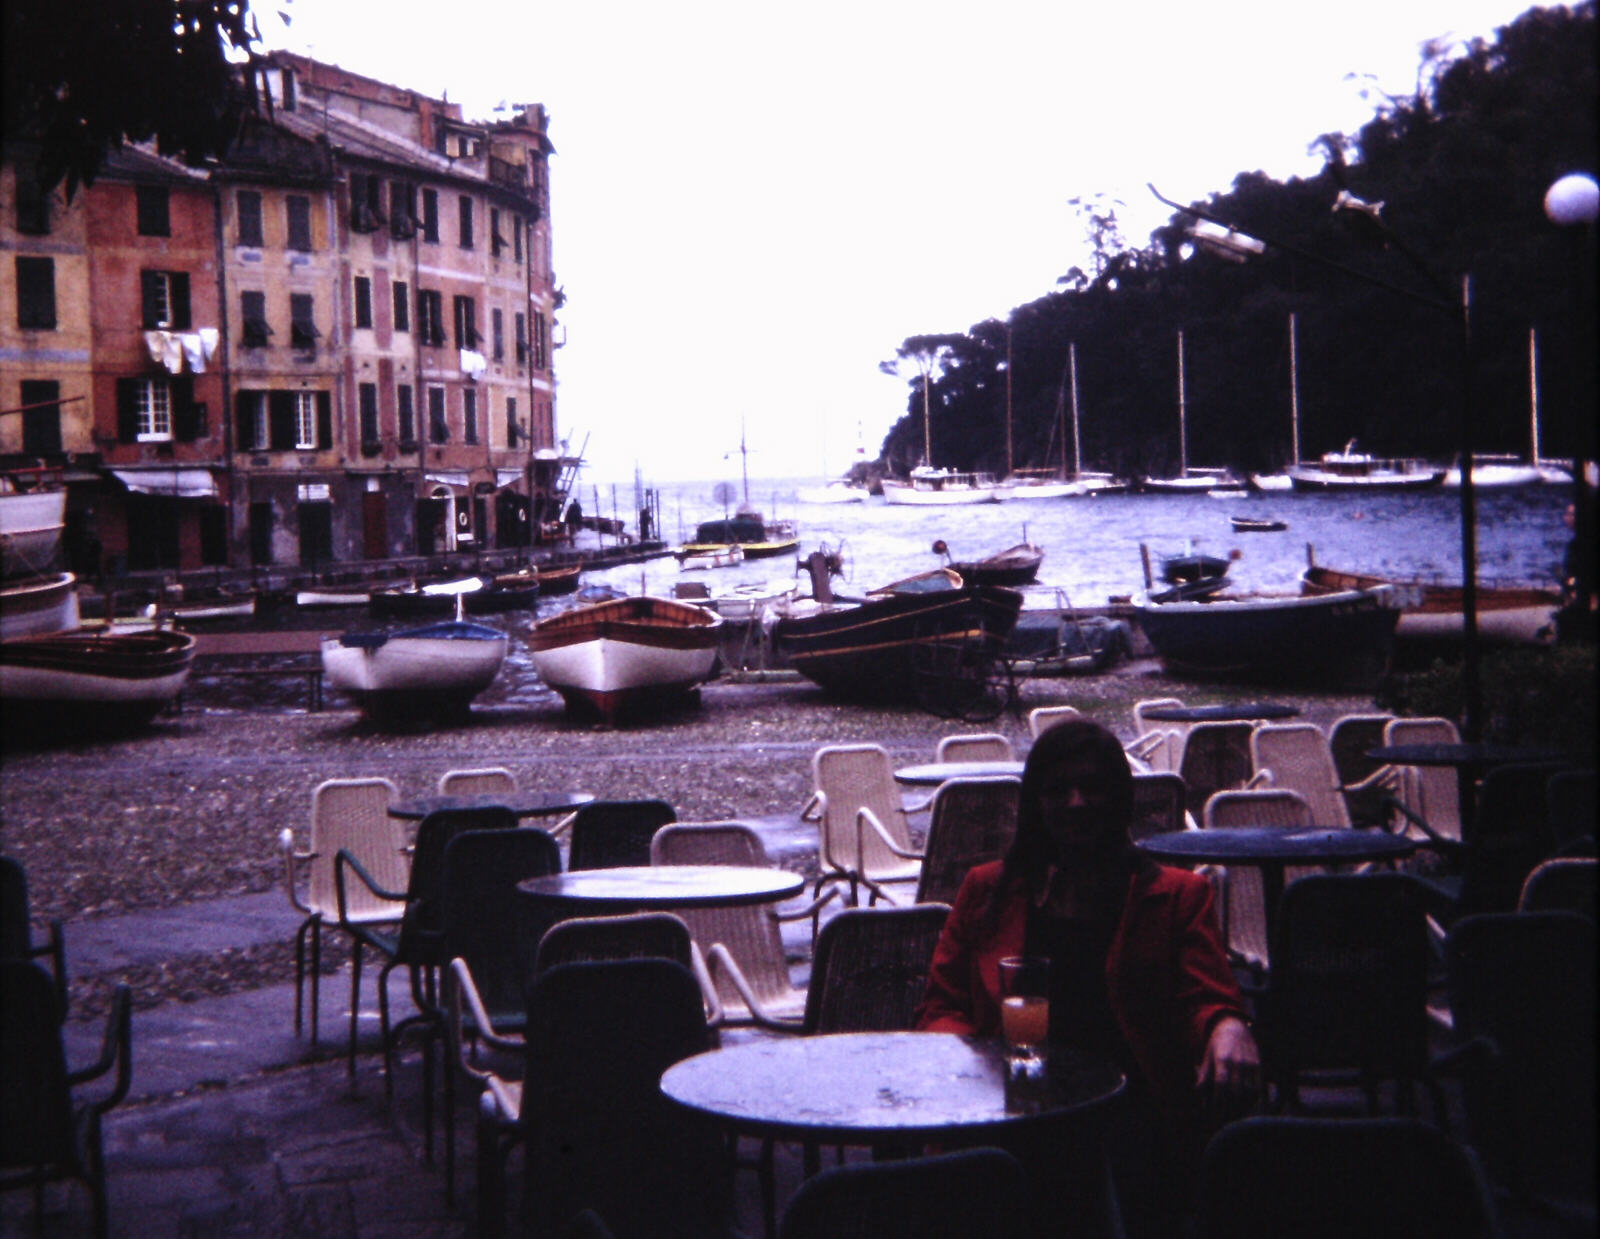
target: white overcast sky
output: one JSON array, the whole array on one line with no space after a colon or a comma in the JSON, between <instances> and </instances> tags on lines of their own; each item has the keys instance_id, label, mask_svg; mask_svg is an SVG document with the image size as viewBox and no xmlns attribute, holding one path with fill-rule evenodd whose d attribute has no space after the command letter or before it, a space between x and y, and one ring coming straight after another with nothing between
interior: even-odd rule
<instances>
[{"instance_id":1,"label":"white overcast sky","mask_svg":"<svg viewBox=\"0 0 1600 1239\"><path fill-rule=\"evenodd\" d=\"M1227 189L1238 171L1312 175L1320 164L1306 149L1321 132L1356 130L1374 111L1363 91L1410 94L1426 39L1487 37L1531 6L1512 0L1354 0L1309 6L1288 0L1236 0L1232 4L1064 3L1045 0L820 0L802 5L743 0L530 4L491 0L255 0L265 42L463 104L467 118L489 119L497 103L544 103L551 115L554 255L568 345L557 353L559 433L587 445L585 482L683 479L737 477L741 418L746 420L752 477L840 473L861 441L870 458L905 405L905 385L877 369L906 335L962 330L1048 292L1072 265L1087 265L1083 229L1068 200L1098 194L1123 201L1124 236L1138 245L1166 218L1145 182L1182 201Z\"/></svg>"}]
</instances>

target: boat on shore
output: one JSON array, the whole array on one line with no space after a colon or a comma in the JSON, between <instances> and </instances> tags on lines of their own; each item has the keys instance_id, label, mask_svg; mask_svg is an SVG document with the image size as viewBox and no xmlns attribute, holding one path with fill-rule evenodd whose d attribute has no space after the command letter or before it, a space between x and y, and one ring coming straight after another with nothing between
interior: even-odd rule
<instances>
[{"instance_id":1,"label":"boat on shore","mask_svg":"<svg viewBox=\"0 0 1600 1239\"><path fill-rule=\"evenodd\" d=\"M1418 458L1384 458L1357 451L1355 440L1350 440L1342 451L1324 453L1318 461L1301 461L1289 467L1288 474L1294 489L1309 491L1370 491L1423 490L1443 485L1446 472L1444 468Z\"/></svg>"},{"instance_id":2,"label":"boat on shore","mask_svg":"<svg viewBox=\"0 0 1600 1239\"><path fill-rule=\"evenodd\" d=\"M541 591L541 582L537 573L532 571L491 578L477 576L425 584L410 583L371 590L369 605L375 615L387 617L412 617L451 616L455 613L457 597L463 600L466 615L486 615L533 608Z\"/></svg>"},{"instance_id":3,"label":"boat on shore","mask_svg":"<svg viewBox=\"0 0 1600 1239\"><path fill-rule=\"evenodd\" d=\"M77 628L80 623L76 576L69 571L9 581L0 588L0 640L60 632Z\"/></svg>"},{"instance_id":4,"label":"boat on shore","mask_svg":"<svg viewBox=\"0 0 1600 1239\"><path fill-rule=\"evenodd\" d=\"M215 598L151 603L146 608L147 615L160 622L185 623L252 617L256 612L259 598L255 592L236 595L219 595Z\"/></svg>"},{"instance_id":5,"label":"boat on shore","mask_svg":"<svg viewBox=\"0 0 1600 1239\"><path fill-rule=\"evenodd\" d=\"M533 664L543 682L560 694L570 710L591 711L612 725L624 715L691 699L699 684L711 676L716 663L722 618L713 611L687 602L649 596L628 596L574 609L536 623L527 639Z\"/></svg>"},{"instance_id":6,"label":"boat on shore","mask_svg":"<svg viewBox=\"0 0 1600 1239\"><path fill-rule=\"evenodd\" d=\"M1407 643L1460 643L1466 629L1461 585L1429 582L1397 582L1372 574L1343 571L1322 566L1311 561L1301 576L1301 590L1307 596L1321 596L1342 591L1372 589L1384 584L1393 588L1395 603L1401 611L1395 639ZM1561 604L1559 592L1530 585L1504 586L1479 584L1475 591L1475 614L1479 640L1499 644L1547 644L1554 638L1554 614Z\"/></svg>"},{"instance_id":7,"label":"boat on shore","mask_svg":"<svg viewBox=\"0 0 1600 1239\"><path fill-rule=\"evenodd\" d=\"M64 523L67 491L58 484L50 485L31 473L0 476L0 576L9 577L46 572L57 562Z\"/></svg>"},{"instance_id":8,"label":"boat on shore","mask_svg":"<svg viewBox=\"0 0 1600 1239\"><path fill-rule=\"evenodd\" d=\"M579 588L580 577L584 564L581 559L572 564L556 566L540 566L537 571L538 595L542 597L559 596L575 592Z\"/></svg>"},{"instance_id":9,"label":"boat on shore","mask_svg":"<svg viewBox=\"0 0 1600 1239\"><path fill-rule=\"evenodd\" d=\"M1037 545L1023 542L974 561L952 561L946 541L941 539L934 542L932 548L934 553L944 556L948 566L955 570L967 585L1019 586L1034 583L1045 553Z\"/></svg>"},{"instance_id":10,"label":"boat on shore","mask_svg":"<svg viewBox=\"0 0 1600 1239\"><path fill-rule=\"evenodd\" d=\"M322 638L320 648L323 670L329 684L351 697L366 714L387 720L429 715L459 716L466 713L472 700L493 682L505 658L510 641L503 631L457 618L412 629L346 633Z\"/></svg>"},{"instance_id":11,"label":"boat on shore","mask_svg":"<svg viewBox=\"0 0 1600 1239\"><path fill-rule=\"evenodd\" d=\"M922 465L913 468L906 479L884 478L882 484L885 502L896 505L933 506L949 506L999 502L1009 494L1010 488L1001 484L989 473L962 472Z\"/></svg>"},{"instance_id":12,"label":"boat on shore","mask_svg":"<svg viewBox=\"0 0 1600 1239\"><path fill-rule=\"evenodd\" d=\"M141 726L174 702L190 675L197 638L180 630L155 628L144 631L98 631L78 629L0 640L0 700L11 720L26 720L26 728L45 727L89 734Z\"/></svg>"}]
</instances>

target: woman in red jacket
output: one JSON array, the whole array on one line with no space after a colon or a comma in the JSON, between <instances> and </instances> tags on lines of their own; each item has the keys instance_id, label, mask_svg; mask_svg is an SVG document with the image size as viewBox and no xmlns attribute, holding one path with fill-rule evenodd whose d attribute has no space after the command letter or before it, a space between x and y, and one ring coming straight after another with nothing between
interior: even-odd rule
<instances>
[{"instance_id":1,"label":"woman in red jacket","mask_svg":"<svg viewBox=\"0 0 1600 1239\"><path fill-rule=\"evenodd\" d=\"M1112 1121L1107 1142L1131 1232L1165 1228L1185 1203L1188 1181L1207 1135L1221 1119L1246 1109L1259 1091L1259 1055L1218 930L1210 885L1202 876L1155 865L1133 848L1127 835L1133 812L1133 777L1120 744L1107 730L1086 719L1071 719L1043 733L1029 754L1023 776L1016 835L1004 860L974 867L959 891L933 959L918 1028L996 1036L1000 1028L998 962L1007 956L1045 956L1051 960L1051 1041L1114 1060L1129 1078L1128 1098Z\"/></svg>"}]
</instances>

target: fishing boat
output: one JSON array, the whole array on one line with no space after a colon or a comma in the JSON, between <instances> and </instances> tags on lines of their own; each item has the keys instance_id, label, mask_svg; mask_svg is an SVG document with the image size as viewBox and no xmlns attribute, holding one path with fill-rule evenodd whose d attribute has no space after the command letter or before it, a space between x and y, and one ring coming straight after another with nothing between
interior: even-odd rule
<instances>
[{"instance_id":1,"label":"fishing boat","mask_svg":"<svg viewBox=\"0 0 1600 1239\"><path fill-rule=\"evenodd\" d=\"M387 719L435 715L464 715L472 700L494 681L508 650L508 636L498 629L457 618L411 629L345 633L322 638L320 649L323 669L328 683L348 695L370 716Z\"/></svg>"},{"instance_id":2,"label":"fishing boat","mask_svg":"<svg viewBox=\"0 0 1600 1239\"><path fill-rule=\"evenodd\" d=\"M911 702L944 712L959 712L985 694L992 671L1017 620L1023 595L1006 587L966 585L951 569L939 569L881 589L858 601L779 619L772 628L772 644L780 659L834 696L872 703Z\"/></svg>"},{"instance_id":3,"label":"fishing boat","mask_svg":"<svg viewBox=\"0 0 1600 1239\"><path fill-rule=\"evenodd\" d=\"M1417 458L1381 458L1356 450L1356 441L1352 438L1342 451L1325 453L1315 462L1299 462L1287 471L1295 490L1368 492L1375 491L1421 490L1441 486L1446 469Z\"/></svg>"},{"instance_id":4,"label":"fishing boat","mask_svg":"<svg viewBox=\"0 0 1600 1239\"><path fill-rule=\"evenodd\" d=\"M757 511L744 509L733 517L699 523L693 540L683 545L677 553L680 558L711 555L727 552L732 546L738 546L743 559L769 558L796 552L799 539L794 522L785 520L766 522Z\"/></svg>"},{"instance_id":5,"label":"fishing boat","mask_svg":"<svg viewBox=\"0 0 1600 1239\"><path fill-rule=\"evenodd\" d=\"M80 624L76 577L70 571L10 581L0 587L0 639L8 640L12 638L60 632L77 628Z\"/></svg>"},{"instance_id":6,"label":"fishing boat","mask_svg":"<svg viewBox=\"0 0 1600 1239\"><path fill-rule=\"evenodd\" d=\"M685 552L678 555L680 571L705 570L735 566L742 563L746 554L740 544L735 543L713 550L691 553Z\"/></svg>"},{"instance_id":7,"label":"fishing boat","mask_svg":"<svg viewBox=\"0 0 1600 1239\"><path fill-rule=\"evenodd\" d=\"M1343 591L1390 586L1401 613L1395 639L1403 643L1429 644L1458 642L1463 638L1465 626L1461 585L1429 582L1396 582L1376 575L1336 570L1316 564L1308 555L1308 565L1301 577L1301 592L1312 597ZM1554 612L1562 605L1558 591L1528 585L1493 586L1479 584L1475 591L1475 613L1479 640L1499 644L1545 644L1554 639Z\"/></svg>"},{"instance_id":8,"label":"fishing boat","mask_svg":"<svg viewBox=\"0 0 1600 1239\"><path fill-rule=\"evenodd\" d=\"M54 565L58 556L65 516L66 490L57 485L48 487L35 473L0 475L0 576L9 577L44 572Z\"/></svg>"},{"instance_id":9,"label":"fishing boat","mask_svg":"<svg viewBox=\"0 0 1600 1239\"><path fill-rule=\"evenodd\" d=\"M612 725L624 714L690 699L700 683L710 678L715 666L722 619L714 612L686 602L648 596L628 596L575 609L536 623L527 640L533 663L542 680L561 695L570 710L592 711Z\"/></svg>"},{"instance_id":10,"label":"fishing boat","mask_svg":"<svg viewBox=\"0 0 1600 1239\"><path fill-rule=\"evenodd\" d=\"M947 564L957 572L966 584L976 585L1019 586L1034 583L1044 555L1043 549L1030 543L1024 542L994 553L976 561L952 562L948 546L941 538L932 544L933 553L944 556Z\"/></svg>"},{"instance_id":11,"label":"fishing boat","mask_svg":"<svg viewBox=\"0 0 1600 1239\"><path fill-rule=\"evenodd\" d=\"M380 588L371 592L369 606L375 615L390 617L409 617L450 616L455 612L457 597L463 601L465 615L495 614L534 607L542 588L539 574L530 571L493 578L477 576L423 584L410 583Z\"/></svg>"},{"instance_id":12,"label":"fishing boat","mask_svg":"<svg viewBox=\"0 0 1600 1239\"><path fill-rule=\"evenodd\" d=\"M1236 532L1277 532L1287 530L1288 526L1286 522L1276 518L1259 518L1233 515L1229 518L1232 529Z\"/></svg>"},{"instance_id":13,"label":"fishing boat","mask_svg":"<svg viewBox=\"0 0 1600 1239\"><path fill-rule=\"evenodd\" d=\"M539 567L537 574L539 597L549 597L563 595L575 592L578 588L583 562L581 559L575 563L568 565Z\"/></svg>"},{"instance_id":14,"label":"fishing boat","mask_svg":"<svg viewBox=\"0 0 1600 1239\"><path fill-rule=\"evenodd\" d=\"M1319 596L1266 594L1212 597L1204 600L1142 601L1136 607L1138 624L1170 673L1181 675L1310 687L1372 688L1388 668L1400 612L1394 604L1392 587L1385 585L1370 589L1346 590Z\"/></svg>"},{"instance_id":15,"label":"fishing boat","mask_svg":"<svg viewBox=\"0 0 1600 1239\"><path fill-rule=\"evenodd\" d=\"M247 618L256 614L258 599L254 590L239 594L220 594L213 598L151 603L146 608L147 615L159 621L181 623L203 622L233 618Z\"/></svg>"},{"instance_id":16,"label":"fishing boat","mask_svg":"<svg viewBox=\"0 0 1600 1239\"><path fill-rule=\"evenodd\" d=\"M1156 591L1151 572L1149 549L1141 543L1140 549L1145 575L1146 588L1152 601L1161 602L1200 600L1221 592L1231 584L1227 574L1233 560L1239 556L1236 551L1226 558L1198 553L1189 547L1182 553L1165 556L1161 562L1161 579L1165 588Z\"/></svg>"},{"instance_id":17,"label":"fishing boat","mask_svg":"<svg viewBox=\"0 0 1600 1239\"><path fill-rule=\"evenodd\" d=\"M190 674L197 638L180 630L155 628L139 632L75 630L21 637L0 642L0 699L11 720L25 720L28 728L68 729L84 733L125 729L145 723L176 699Z\"/></svg>"},{"instance_id":18,"label":"fishing boat","mask_svg":"<svg viewBox=\"0 0 1600 1239\"><path fill-rule=\"evenodd\" d=\"M885 502L896 505L944 506L999 502L1009 494L1011 488L1000 483L989 473L955 471L922 465L913 468L906 479L885 478L882 483Z\"/></svg>"},{"instance_id":19,"label":"fishing boat","mask_svg":"<svg viewBox=\"0 0 1600 1239\"><path fill-rule=\"evenodd\" d=\"M303 609L335 609L369 605L371 596L370 591L364 589L342 590L308 589L297 591L295 595L296 606Z\"/></svg>"}]
</instances>

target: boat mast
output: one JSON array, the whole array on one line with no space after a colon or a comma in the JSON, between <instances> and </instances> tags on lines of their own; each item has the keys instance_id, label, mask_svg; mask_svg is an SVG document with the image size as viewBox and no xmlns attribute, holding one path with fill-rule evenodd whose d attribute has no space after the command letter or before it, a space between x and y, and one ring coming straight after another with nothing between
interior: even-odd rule
<instances>
[{"instance_id":1,"label":"boat mast","mask_svg":"<svg viewBox=\"0 0 1600 1239\"><path fill-rule=\"evenodd\" d=\"M1069 372L1070 376L1074 463L1073 479L1077 479L1081 473L1081 448L1079 432L1079 409L1076 365L1075 342L1069 342Z\"/></svg>"},{"instance_id":2,"label":"boat mast","mask_svg":"<svg viewBox=\"0 0 1600 1239\"><path fill-rule=\"evenodd\" d=\"M750 504L749 497L746 436L745 429L745 417L741 413L741 440L740 444L743 491L743 507L748 508Z\"/></svg>"},{"instance_id":3,"label":"boat mast","mask_svg":"<svg viewBox=\"0 0 1600 1239\"><path fill-rule=\"evenodd\" d=\"M1177 336L1178 404L1180 424L1180 477L1187 477L1186 409L1184 367L1184 343L1182 330L1178 329Z\"/></svg>"},{"instance_id":4,"label":"boat mast","mask_svg":"<svg viewBox=\"0 0 1600 1239\"><path fill-rule=\"evenodd\" d=\"M1291 312L1289 316L1289 354L1291 389L1291 464L1298 464L1300 460L1298 371L1297 356L1297 313Z\"/></svg>"},{"instance_id":5,"label":"boat mast","mask_svg":"<svg viewBox=\"0 0 1600 1239\"><path fill-rule=\"evenodd\" d=\"M1013 387L1012 376L1012 328L1009 316L1007 322L1006 383L1005 391L1006 403L1006 454L1007 463L1006 476L1010 478L1014 471L1013 430L1012 419L1013 415L1012 394Z\"/></svg>"},{"instance_id":6,"label":"boat mast","mask_svg":"<svg viewBox=\"0 0 1600 1239\"><path fill-rule=\"evenodd\" d=\"M1539 399L1537 363L1538 365L1537 334L1536 329L1529 328L1529 375L1530 397L1530 464L1537 469L1540 465Z\"/></svg>"}]
</instances>

